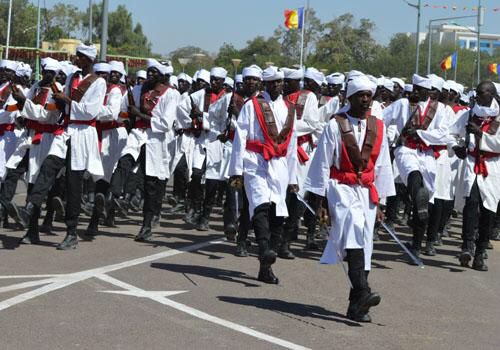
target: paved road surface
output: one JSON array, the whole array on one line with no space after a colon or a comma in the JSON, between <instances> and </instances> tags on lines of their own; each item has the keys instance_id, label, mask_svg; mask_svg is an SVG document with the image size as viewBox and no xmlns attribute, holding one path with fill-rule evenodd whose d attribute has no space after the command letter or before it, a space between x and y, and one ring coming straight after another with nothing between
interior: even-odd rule
<instances>
[{"instance_id":1,"label":"paved road surface","mask_svg":"<svg viewBox=\"0 0 500 350\"><path fill-rule=\"evenodd\" d=\"M437 248L439 255L431 258L424 257L425 269L408 265L398 247L384 233L375 245L374 268L370 275L371 287L382 294L382 303L371 312L374 324L360 324L344 318L347 305L347 282L340 266L327 266L318 264L320 252L303 252L304 238L292 246L299 258L292 261L278 260L274 269L280 280L279 286L265 285L256 280L258 267L255 244L250 258L234 257L235 244L225 241L220 233L222 222L218 214L209 233L190 230L178 217L163 217L160 228L154 229L154 243L137 243L132 239L139 229L139 217L132 214L129 220L118 219L119 228L102 228L102 233L93 241L86 240L83 234L88 218L82 218L79 232L82 237L77 251L55 251L55 246L64 236L63 224L57 223L59 236L42 236L42 245L18 247L17 240L23 235L22 231L0 229L0 309L1 349L280 349L343 349L498 349L500 345L500 244L494 243L496 250L489 251L489 272L480 272L460 267L455 256L459 249L460 222L453 221L454 236L445 240L445 246ZM404 228L398 228L401 238L410 238Z\"/></svg>"}]
</instances>

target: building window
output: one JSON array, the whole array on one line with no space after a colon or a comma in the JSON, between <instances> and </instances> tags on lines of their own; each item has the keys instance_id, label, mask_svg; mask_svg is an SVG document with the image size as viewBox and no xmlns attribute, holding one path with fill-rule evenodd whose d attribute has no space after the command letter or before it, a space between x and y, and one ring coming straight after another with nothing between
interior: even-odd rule
<instances>
[{"instance_id":1,"label":"building window","mask_svg":"<svg viewBox=\"0 0 500 350\"><path fill-rule=\"evenodd\" d=\"M462 40L458 40L458 46L463 49L466 48L466 40L460 39Z\"/></svg>"},{"instance_id":2,"label":"building window","mask_svg":"<svg viewBox=\"0 0 500 350\"><path fill-rule=\"evenodd\" d=\"M475 49L476 47L476 41L470 41L469 44L469 48L471 49Z\"/></svg>"},{"instance_id":3,"label":"building window","mask_svg":"<svg viewBox=\"0 0 500 350\"><path fill-rule=\"evenodd\" d=\"M490 43L488 42L480 42L480 47L483 48L490 48Z\"/></svg>"}]
</instances>

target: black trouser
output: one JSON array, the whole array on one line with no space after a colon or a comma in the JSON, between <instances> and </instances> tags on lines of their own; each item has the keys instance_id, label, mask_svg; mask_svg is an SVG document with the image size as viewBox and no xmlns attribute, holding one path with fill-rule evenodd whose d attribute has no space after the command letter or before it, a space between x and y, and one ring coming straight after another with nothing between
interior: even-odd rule
<instances>
[{"instance_id":1,"label":"black trouser","mask_svg":"<svg viewBox=\"0 0 500 350\"><path fill-rule=\"evenodd\" d=\"M462 249L473 253L473 243L476 242L476 255L484 252L487 247L489 239L493 226L495 218L495 213L485 208L480 193L478 185L476 180L473 185L470 194L466 199L465 206L463 212L463 223L462 238L463 240ZM478 226L478 236L476 240L475 236L475 230Z\"/></svg>"},{"instance_id":2,"label":"black trouser","mask_svg":"<svg viewBox=\"0 0 500 350\"><path fill-rule=\"evenodd\" d=\"M298 200L297 196L295 193L287 191L286 200L287 208L289 215L284 221L284 228L283 239L288 242L298 239L298 231L301 217L304 213L305 207L302 202Z\"/></svg>"},{"instance_id":3,"label":"black trouser","mask_svg":"<svg viewBox=\"0 0 500 350\"><path fill-rule=\"evenodd\" d=\"M241 189L237 189L233 187L228 185L226 188L226 193L224 205L224 212L223 216L224 222L224 226L225 228L231 225L236 226L238 215L241 215L241 209L243 204L242 191ZM238 205L236 205L236 192L238 195ZM238 214L236 210L238 206Z\"/></svg>"},{"instance_id":4,"label":"black trouser","mask_svg":"<svg viewBox=\"0 0 500 350\"><path fill-rule=\"evenodd\" d=\"M29 162L29 149L24 156L21 161L15 169L7 168L6 176L1 188L0 193L0 203L5 206L7 203L11 202L15 195L17 187L18 182L22 175L28 170Z\"/></svg>"},{"instance_id":5,"label":"black trouser","mask_svg":"<svg viewBox=\"0 0 500 350\"><path fill-rule=\"evenodd\" d=\"M394 196L387 197L385 215L387 219L388 220L394 222L397 220L398 216L399 209L401 201L404 201L404 185L399 183L395 184L396 191L396 195Z\"/></svg>"},{"instance_id":6,"label":"black trouser","mask_svg":"<svg viewBox=\"0 0 500 350\"><path fill-rule=\"evenodd\" d=\"M408 192L411 198L412 204L412 222L413 234L414 248L419 249L427 226L427 222L420 220L418 214L417 199L416 201L418 191L424 186L422 175L419 171L414 171L409 174L408 181Z\"/></svg>"},{"instance_id":7,"label":"black trouser","mask_svg":"<svg viewBox=\"0 0 500 350\"><path fill-rule=\"evenodd\" d=\"M276 217L276 207L275 203L264 203L255 208L252 220L254 230L257 242L259 246L259 257L262 257L268 249L277 250L280 245L282 237L284 217Z\"/></svg>"},{"instance_id":8,"label":"black trouser","mask_svg":"<svg viewBox=\"0 0 500 350\"><path fill-rule=\"evenodd\" d=\"M186 196L186 191L188 183L188 179L189 171L187 163L185 153L179 161L174 171L174 175L173 192L175 198L184 200Z\"/></svg>"},{"instance_id":9,"label":"black trouser","mask_svg":"<svg viewBox=\"0 0 500 350\"><path fill-rule=\"evenodd\" d=\"M194 209L196 210L200 210L202 205L203 199L203 192L202 177L205 172L206 164L206 160L201 168L193 168L192 171L191 179L189 183L189 190L188 195ZM215 191L212 195L215 196ZM215 189L216 192L216 186ZM215 202L215 197L214 200Z\"/></svg>"},{"instance_id":10,"label":"black trouser","mask_svg":"<svg viewBox=\"0 0 500 350\"><path fill-rule=\"evenodd\" d=\"M51 188L55 183L57 174L66 164L66 189L67 197L65 222L68 229L76 229L78 222L78 218L80 211L80 206L82 190L82 183L84 171L75 171L71 170L71 142L68 140L68 150L66 155L66 159L61 158L51 155L48 156L43 163L36 181L30 193L28 201L32 203L39 209L46 198Z\"/></svg>"},{"instance_id":11,"label":"black trouser","mask_svg":"<svg viewBox=\"0 0 500 350\"><path fill-rule=\"evenodd\" d=\"M165 180L161 180L157 177L149 176L145 176L144 198L143 215L143 226L150 227L153 216L160 214L167 181Z\"/></svg>"},{"instance_id":12,"label":"black trouser","mask_svg":"<svg viewBox=\"0 0 500 350\"><path fill-rule=\"evenodd\" d=\"M241 200L242 206L240 212L238 231L237 242L243 242L247 240L249 230L251 225L249 211L249 204L245 189L243 187L240 192L242 196Z\"/></svg>"},{"instance_id":13,"label":"black trouser","mask_svg":"<svg viewBox=\"0 0 500 350\"><path fill-rule=\"evenodd\" d=\"M355 301L367 294L371 292L368 282L368 272L370 271L365 271L364 250L362 249L346 249L346 258L348 265L348 273L352 286L350 291L349 300Z\"/></svg>"},{"instance_id":14,"label":"black trouser","mask_svg":"<svg viewBox=\"0 0 500 350\"><path fill-rule=\"evenodd\" d=\"M119 198L123 193L126 182L128 181L134 167L137 163L144 164L145 158L145 144L141 148L139 156L136 163L132 155L128 154L121 157L113 174L110 183L110 191L114 197ZM145 174L144 167L143 169Z\"/></svg>"},{"instance_id":15,"label":"black trouser","mask_svg":"<svg viewBox=\"0 0 500 350\"><path fill-rule=\"evenodd\" d=\"M138 168L137 172L130 171L126 181L125 182L125 186L124 193L132 195L136 194L136 190L139 189L142 194L144 191L144 179L145 175L141 167Z\"/></svg>"},{"instance_id":16,"label":"black trouser","mask_svg":"<svg viewBox=\"0 0 500 350\"><path fill-rule=\"evenodd\" d=\"M445 201L441 199L434 199L434 204L429 203L429 220L427 230L427 240L434 243L437 239L437 233L443 231L439 231L440 225L442 223L444 212Z\"/></svg>"},{"instance_id":17,"label":"black trouser","mask_svg":"<svg viewBox=\"0 0 500 350\"><path fill-rule=\"evenodd\" d=\"M443 204L443 211L439 225L438 231L439 233L443 233L448 222L451 216L454 206L454 200L445 200Z\"/></svg>"}]
</instances>

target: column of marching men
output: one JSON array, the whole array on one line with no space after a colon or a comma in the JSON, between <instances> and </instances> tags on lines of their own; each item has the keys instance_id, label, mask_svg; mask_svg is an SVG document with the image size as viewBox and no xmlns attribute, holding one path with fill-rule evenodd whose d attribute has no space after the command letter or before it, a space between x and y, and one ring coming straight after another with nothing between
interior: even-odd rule
<instances>
[{"instance_id":1,"label":"column of marching men","mask_svg":"<svg viewBox=\"0 0 500 350\"><path fill-rule=\"evenodd\" d=\"M219 194L224 192L223 221L226 240L236 242L235 256L248 257L249 231L253 230L258 249L258 280L276 285L279 281L272 268L277 259L295 259L290 243L298 240L301 224L306 230L305 250L318 250L326 240L321 263L347 262L350 285L348 317L361 322L370 322L369 309L381 302L380 294L371 291L368 281L374 242L379 238L381 220L392 231L397 224L408 227L413 237L407 246L415 256L435 256L449 233L450 216L463 212L462 246L458 256L461 265L485 272L490 239L498 239L498 208L500 197L500 85L485 80L466 94L461 84L435 76L413 76L410 84L398 78L375 77L358 71L326 75L314 68L300 69L248 66L232 80L224 68L199 69L192 78L183 72L175 76L171 65L149 58L146 71L137 71L135 82L129 82L122 61L96 62L96 47L80 44L74 63L42 58L42 79L30 86L32 71L26 63L4 60L0 64L0 214L4 228L9 227L8 217L27 230L20 243L39 244L41 232L53 235L52 220L63 220L67 226L66 236L56 249L72 249L78 246L77 225L82 211L91 218L84 234L90 237L99 235L99 225L115 226L115 216L127 217L129 210L142 211L142 224L134 240L149 243L158 224L169 178L174 181L167 214L184 214L184 221L194 229L207 232ZM18 207L13 201L19 179L27 180L26 204ZM43 223L39 225L44 205Z\"/></svg>"}]
</instances>

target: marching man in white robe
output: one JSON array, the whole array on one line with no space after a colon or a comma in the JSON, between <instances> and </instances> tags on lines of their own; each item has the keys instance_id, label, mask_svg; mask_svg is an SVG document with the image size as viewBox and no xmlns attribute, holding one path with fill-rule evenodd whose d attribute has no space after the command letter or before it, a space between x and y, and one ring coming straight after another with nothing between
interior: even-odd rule
<instances>
[{"instance_id":1,"label":"marching man in white robe","mask_svg":"<svg viewBox=\"0 0 500 350\"><path fill-rule=\"evenodd\" d=\"M297 152L296 137L294 131L294 113L290 113L282 97L283 82L284 74L272 66L263 71L263 79L266 91L257 96L252 96L243 107L238 118L231 159L229 167L230 184L239 187L243 181L249 204L249 211L259 248L260 269L258 279L266 283L277 284L278 280L270 266L275 263L283 229L283 220L288 214L285 200L287 191L298 191L296 172Z\"/></svg>"},{"instance_id":2,"label":"marching man in white robe","mask_svg":"<svg viewBox=\"0 0 500 350\"><path fill-rule=\"evenodd\" d=\"M38 220L41 206L61 169L66 165L66 186L67 200L65 221L67 228L67 234L64 240L58 245L57 249L64 250L76 248L78 244L77 229L78 219L80 212L83 174L86 170L93 176L94 180L100 179L104 174L98 147L98 135L95 127L99 110L103 103L106 92L106 81L93 73L92 66L97 54L96 46L81 44L77 48L77 65L82 71L77 71L68 77L64 92L53 93L53 97L57 101L65 104L65 118L66 130L62 138L55 138L48 155L43 164L38 177L29 196L26 207L19 210L20 218L24 223L37 224L31 221Z\"/></svg>"},{"instance_id":3,"label":"marching man in white robe","mask_svg":"<svg viewBox=\"0 0 500 350\"><path fill-rule=\"evenodd\" d=\"M486 250L495 220L495 215L500 199L500 111L499 102L495 99L496 87L489 81L484 81L477 86L476 103L471 111L464 111L450 127L450 133L456 136L456 141L449 145L460 159L464 159L460 183L462 188L457 188L457 196L462 195L465 199L465 206L463 211L462 250L459 259L462 266L466 267L474 255L472 268L479 271L487 271L488 268L484 261ZM478 235L476 239L476 228L478 228Z\"/></svg>"},{"instance_id":4,"label":"marching man in white robe","mask_svg":"<svg viewBox=\"0 0 500 350\"><path fill-rule=\"evenodd\" d=\"M389 150L384 123L368 113L377 86L365 76L358 76L347 82L348 106L345 113L338 114L329 123L321 137L307 177L305 181L305 190L315 193L320 198L326 197L332 224L328 241L321 259L321 263L333 264L341 262L345 257L348 264L348 273L352 286L349 297L350 302L346 317L359 322L370 322L369 309L379 304L381 298L379 294L371 292L367 279L371 266L371 259L373 247L373 233L375 221L383 219L383 215L378 207L379 199L395 194L394 184ZM326 217L323 208L321 216Z\"/></svg>"}]
</instances>

